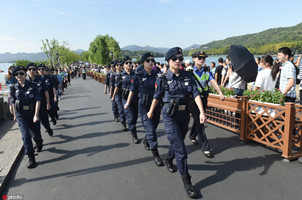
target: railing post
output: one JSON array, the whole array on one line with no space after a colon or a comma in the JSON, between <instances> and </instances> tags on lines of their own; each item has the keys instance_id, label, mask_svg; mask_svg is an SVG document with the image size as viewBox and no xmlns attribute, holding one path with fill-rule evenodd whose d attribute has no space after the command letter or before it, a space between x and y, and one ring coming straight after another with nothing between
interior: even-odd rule
<instances>
[{"instance_id":1,"label":"railing post","mask_svg":"<svg viewBox=\"0 0 302 200\"><path fill-rule=\"evenodd\" d=\"M295 120L294 103L290 102L285 104L285 114L284 129L283 142L284 140L282 151L282 157L288 158L291 156L292 152L292 143L294 126Z\"/></svg>"},{"instance_id":2,"label":"railing post","mask_svg":"<svg viewBox=\"0 0 302 200\"><path fill-rule=\"evenodd\" d=\"M240 139L244 141L246 141L246 134L245 134L247 123L247 112L246 114L247 105L248 97L244 96L242 97L241 98L242 102L241 111L241 118L240 135Z\"/></svg>"}]
</instances>

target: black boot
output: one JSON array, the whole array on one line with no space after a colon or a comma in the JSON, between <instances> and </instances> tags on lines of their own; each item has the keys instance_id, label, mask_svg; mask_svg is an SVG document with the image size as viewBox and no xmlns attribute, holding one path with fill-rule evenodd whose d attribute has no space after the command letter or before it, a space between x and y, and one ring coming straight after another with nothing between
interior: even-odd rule
<instances>
[{"instance_id":1,"label":"black boot","mask_svg":"<svg viewBox=\"0 0 302 200\"><path fill-rule=\"evenodd\" d=\"M145 137L143 140L143 143L146 150L149 151L150 149L149 143L148 142L146 136Z\"/></svg>"},{"instance_id":2,"label":"black boot","mask_svg":"<svg viewBox=\"0 0 302 200\"><path fill-rule=\"evenodd\" d=\"M122 131L127 131L128 130L125 122L123 123L122 124Z\"/></svg>"},{"instance_id":3,"label":"black boot","mask_svg":"<svg viewBox=\"0 0 302 200\"><path fill-rule=\"evenodd\" d=\"M137 136L137 132L135 131L131 131L132 139L134 144L138 144L139 142L139 140Z\"/></svg>"},{"instance_id":4,"label":"black boot","mask_svg":"<svg viewBox=\"0 0 302 200\"><path fill-rule=\"evenodd\" d=\"M41 144L36 144L37 152L41 152L43 147L43 146L42 142Z\"/></svg>"},{"instance_id":5,"label":"black boot","mask_svg":"<svg viewBox=\"0 0 302 200\"><path fill-rule=\"evenodd\" d=\"M49 135L49 136L53 136L53 132L51 128L50 127L47 131Z\"/></svg>"},{"instance_id":6,"label":"black boot","mask_svg":"<svg viewBox=\"0 0 302 200\"><path fill-rule=\"evenodd\" d=\"M119 116L117 115L114 116L114 121L117 122L119 122Z\"/></svg>"},{"instance_id":7,"label":"black boot","mask_svg":"<svg viewBox=\"0 0 302 200\"><path fill-rule=\"evenodd\" d=\"M37 164L35 160L35 155L33 154L29 155L28 154L29 161L27 165L28 168L34 168L38 165Z\"/></svg>"},{"instance_id":8,"label":"black boot","mask_svg":"<svg viewBox=\"0 0 302 200\"><path fill-rule=\"evenodd\" d=\"M153 149L151 150L152 152L154 161L157 166L163 166L164 165L162 160L159 155L159 153L157 149Z\"/></svg>"},{"instance_id":9,"label":"black boot","mask_svg":"<svg viewBox=\"0 0 302 200\"><path fill-rule=\"evenodd\" d=\"M172 158L171 158L167 156L163 161L167 168L170 173L172 173L176 172L176 169L174 167Z\"/></svg>"},{"instance_id":10,"label":"black boot","mask_svg":"<svg viewBox=\"0 0 302 200\"><path fill-rule=\"evenodd\" d=\"M191 178L190 174L185 174L187 175L183 175L181 176L184 184L184 187L188 197L192 198L197 196L197 194L191 182Z\"/></svg>"}]
</instances>

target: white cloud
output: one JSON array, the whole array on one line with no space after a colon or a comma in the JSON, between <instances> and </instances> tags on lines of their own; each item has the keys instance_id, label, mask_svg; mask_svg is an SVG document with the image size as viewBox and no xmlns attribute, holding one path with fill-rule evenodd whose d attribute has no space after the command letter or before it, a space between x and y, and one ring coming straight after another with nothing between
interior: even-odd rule
<instances>
[{"instance_id":1,"label":"white cloud","mask_svg":"<svg viewBox=\"0 0 302 200\"><path fill-rule=\"evenodd\" d=\"M16 41L16 38L9 37L5 36L1 36L0 34L0 41Z\"/></svg>"},{"instance_id":2,"label":"white cloud","mask_svg":"<svg viewBox=\"0 0 302 200\"><path fill-rule=\"evenodd\" d=\"M66 15L70 16L73 14L66 12L65 12L61 10L58 10L57 8L56 13L59 15Z\"/></svg>"}]
</instances>

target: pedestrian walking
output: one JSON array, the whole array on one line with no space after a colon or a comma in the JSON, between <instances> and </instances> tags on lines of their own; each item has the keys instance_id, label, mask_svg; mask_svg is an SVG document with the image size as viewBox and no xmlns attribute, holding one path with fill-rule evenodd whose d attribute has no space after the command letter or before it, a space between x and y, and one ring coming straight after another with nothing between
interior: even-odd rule
<instances>
[{"instance_id":1,"label":"pedestrian walking","mask_svg":"<svg viewBox=\"0 0 302 200\"><path fill-rule=\"evenodd\" d=\"M162 109L158 105L154 110L152 119L147 118L147 114L150 108L155 90L155 85L157 74L161 72L158 70L152 70L155 62L154 57L152 53L145 53L141 59L141 63L143 64L143 68L136 72L130 89L130 93L127 102L124 106L125 106L126 110L132 102L135 94L138 93L139 100L138 105L140 115L142 123L146 133L144 141L144 145L146 150L151 150L154 160L155 164L158 166L162 166L163 162L159 154L158 150L158 146L156 130L160 120L160 110Z\"/></svg>"},{"instance_id":2,"label":"pedestrian walking","mask_svg":"<svg viewBox=\"0 0 302 200\"><path fill-rule=\"evenodd\" d=\"M35 158L33 145L32 138L36 143L38 153L42 150L43 145L43 141L41 137L40 128L39 116L40 104L41 98L38 89L37 84L29 81L25 79L26 69L24 66L20 65L14 68L13 73L18 82L11 86L11 90L10 88L12 107L13 105L14 120L18 122L18 124L22 137L25 153L27 156L28 154L29 161L27 165L28 168L35 168L37 165Z\"/></svg>"},{"instance_id":3,"label":"pedestrian walking","mask_svg":"<svg viewBox=\"0 0 302 200\"><path fill-rule=\"evenodd\" d=\"M161 100L163 101L163 120L167 137L170 143L169 151L167 156L164 160L165 163L169 172L174 172L173 159L175 158L179 172L182 178L187 195L191 198L196 196L197 194L191 182L191 177L188 170L187 161L187 153L184 141L188 129L189 119L190 121L189 107L188 103L190 99L190 96L192 96L197 105L200 112L200 124L204 123L206 119L201 100L200 95L195 82L190 73L179 69L182 64L183 59L182 49L178 47L174 47L168 51L165 58L169 65L169 68L166 75L157 78L155 86L155 92L151 107L147 115L149 119L153 118L155 109Z\"/></svg>"}]
</instances>

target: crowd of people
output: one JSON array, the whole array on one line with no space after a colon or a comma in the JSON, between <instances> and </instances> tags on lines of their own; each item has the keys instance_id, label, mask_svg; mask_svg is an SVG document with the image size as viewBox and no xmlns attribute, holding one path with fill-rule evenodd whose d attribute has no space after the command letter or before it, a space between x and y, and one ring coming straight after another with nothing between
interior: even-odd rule
<instances>
[{"instance_id":1,"label":"crowd of people","mask_svg":"<svg viewBox=\"0 0 302 200\"><path fill-rule=\"evenodd\" d=\"M202 153L209 158L213 159L214 155L206 136L204 124L206 120L205 114L208 102L209 86L213 86L220 96L222 102L225 98L219 87L233 88L237 96L242 96L243 92L247 87L245 80L235 72L230 58L218 58L218 65L213 61L209 67L205 63L207 56L205 52L199 51L192 54L192 61L188 60L183 62L184 58L181 47L170 48L165 57L167 64L157 63L152 53L145 53L141 58L140 62L133 62L127 55L124 59L111 62L108 67L96 65L76 64L64 69L58 68L52 71L43 64L30 63L26 66L10 67L6 82L10 86L9 101L12 118L17 121L21 132L25 151L29 158L28 168L33 168L38 165L35 161L33 139L35 143L36 152L41 152L43 147L40 122L50 136L54 134L49 122L49 117L55 127L58 116L58 103L64 91L71 82L71 78L78 76L86 79L87 68L94 71L106 74L104 93L108 94L111 102L114 121L121 124L121 131L130 131L134 145L139 143L136 127L139 114L145 131L145 136L142 142L146 150L151 152L154 161L157 166L165 166L171 174L177 171L173 163L174 158L183 182L186 193L189 197L195 197L197 193L192 184L187 162L187 154L184 140L188 131L188 127L191 115L194 121L189 137L194 145L199 145ZM297 80L302 79L302 72L299 73L301 56L294 62L291 50L286 47L278 49L278 58L274 60L269 54L255 59L258 65L258 74L252 89L262 91L279 89L285 96L285 102L296 102L296 86ZM158 140L156 130L159 123L161 113L166 135L170 145L167 155L162 158L158 149Z\"/></svg>"}]
</instances>

